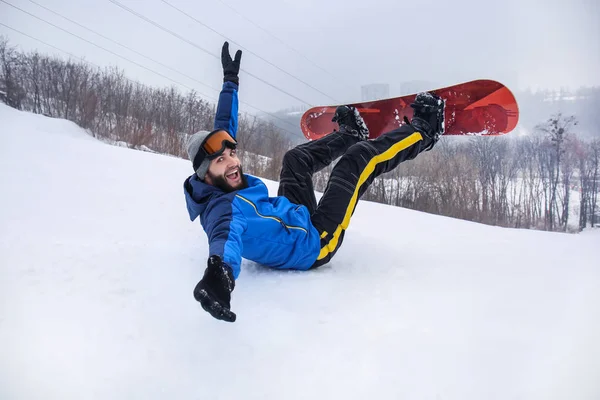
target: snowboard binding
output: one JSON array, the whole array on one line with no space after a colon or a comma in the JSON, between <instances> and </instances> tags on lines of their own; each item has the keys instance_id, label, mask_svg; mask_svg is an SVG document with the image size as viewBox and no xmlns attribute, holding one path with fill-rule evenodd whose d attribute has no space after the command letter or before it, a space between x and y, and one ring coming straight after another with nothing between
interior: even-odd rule
<instances>
[{"instance_id":1,"label":"snowboard binding","mask_svg":"<svg viewBox=\"0 0 600 400\"><path fill-rule=\"evenodd\" d=\"M332 122L338 123L341 132L357 137L362 141L369 139L369 131L363 119L358 111L355 107L345 105L337 106Z\"/></svg>"}]
</instances>

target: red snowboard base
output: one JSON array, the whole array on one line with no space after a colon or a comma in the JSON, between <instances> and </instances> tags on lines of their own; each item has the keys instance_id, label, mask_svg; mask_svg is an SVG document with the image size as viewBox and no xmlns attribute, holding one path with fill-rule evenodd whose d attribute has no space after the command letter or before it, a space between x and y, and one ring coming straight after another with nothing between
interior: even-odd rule
<instances>
[{"instance_id":1,"label":"red snowboard base","mask_svg":"<svg viewBox=\"0 0 600 400\"><path fill-rule=\"evenodd\" d=\"M445 135L503 135L514 129L517 124L519 115L518 106L514 96L509 89L499 82L488 80L476 80L432 91L446 100L445 117ZM350 104L357 108L369 129L371 139L400 126L405 115L410 121L413 113L410 104L414 101L416 94L381 100ZM321 106L312 108L305 112L301 120L301 128L307 139L312 140L318 139L338 129L338 125L331 121L337 106Z\"/></svg>"}]
</instances>

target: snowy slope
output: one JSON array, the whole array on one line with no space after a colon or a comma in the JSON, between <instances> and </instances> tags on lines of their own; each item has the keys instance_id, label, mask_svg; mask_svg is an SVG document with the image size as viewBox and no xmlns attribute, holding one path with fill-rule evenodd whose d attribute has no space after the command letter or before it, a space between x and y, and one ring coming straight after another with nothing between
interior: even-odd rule
<instances>
[{"instance_id":1,"label":"snowy slope","mask_svg":"<svg viewBox=\"0 0 600 400\"><path fill-rule=\"evenodd\" d=\"M600 236L597 231L571 235L497 228L365 202L360 202L341 250L330 265L311 272L277 272L246 261L231 300L238 322L229 324L214 320L194 300L191 294L205 267L208 244L199 224L188 220L181 184L192 168L185 160L110 146L96 141L70 122L19 112L0 104L0 399L436 399L600 399ZM266 182L274 196L278 184Z\"/></svg>"}]
</instances>

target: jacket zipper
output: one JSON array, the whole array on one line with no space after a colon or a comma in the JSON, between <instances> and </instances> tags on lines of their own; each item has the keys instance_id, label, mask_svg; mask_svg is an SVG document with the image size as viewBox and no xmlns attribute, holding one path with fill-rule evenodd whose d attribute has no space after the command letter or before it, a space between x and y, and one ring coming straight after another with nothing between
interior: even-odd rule
<instances>
[{"instance_id":1,"label":"jacket zipper","mask_svg":"<svg viewBox=\"0 0 600 400\"><path fill-rule=\"evenodd\" d=\"M285 224L283 220L281 218L274 216L266 216L261 214L258 210L256 206L253 202L238 194L236 194L236 196L251 205L254 209L257 215L262 218L275 220L281 224L288 234L292 234L291 233L290 229L296 229L301 230L308 234L308 231L304 228L296 226L293 226Z\"/></svg>"}]
</instances>

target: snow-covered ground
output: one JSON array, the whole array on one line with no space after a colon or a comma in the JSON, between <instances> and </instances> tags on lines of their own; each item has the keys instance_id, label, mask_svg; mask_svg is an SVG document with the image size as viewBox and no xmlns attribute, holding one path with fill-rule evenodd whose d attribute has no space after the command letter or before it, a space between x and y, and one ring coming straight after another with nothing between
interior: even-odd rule
<instances>
[{"instance_id":1,"label":"snow-covered ground","mask_svg":"<svg viewBox=\"0 0 600 400\"><path fill-rule=\"evenodd\" d=\"M192 297L192 289L204 271L208 244L199 224L189 222L181 184L192 168L186 160L111 146L94 140L70 122L19 112L0 104L0 399L480 399L600 399L600 231L589 231L576 235L496 228L367 202L360 202L341 250L330 265L311 272L276 272L245 261L231 303L239 318L233 325L212 319ZM278 184L267 182L273 195Z\"/></svg>"}]
</instances>

